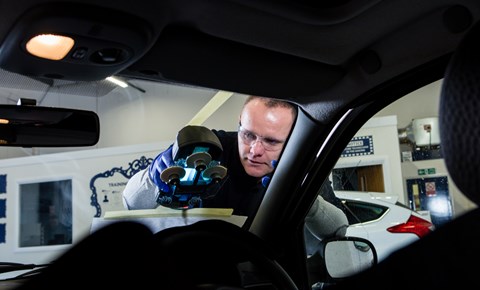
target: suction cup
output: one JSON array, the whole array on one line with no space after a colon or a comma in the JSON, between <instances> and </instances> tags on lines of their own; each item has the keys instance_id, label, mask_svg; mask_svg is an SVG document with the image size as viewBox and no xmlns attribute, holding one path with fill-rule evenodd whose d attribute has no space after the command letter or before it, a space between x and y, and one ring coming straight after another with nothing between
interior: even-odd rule
<instances>
[{"instance_id":1,"label":"suction cup","mask_svg":"<svg viewBox=\"0 0 480 290\"><path fill-rule=\"evenodd\" d=\"M212 179L212 182L217 183L226 176L227 172L227 168L223 166L219 165L217 165L208 168L204 170L202 174L203 178L208 178Z\"/></svg>"},{"instance_id":2,"label":"suction cup","mask_svg":"<svg viewBox=\"0 0 480 290\"><path fill-rule=\"evenodd\" d=\"M179 166L173 166L166 168L160 175L161 180L166 183L169 184L179 184L181 178L185 177L186 172L184 168Z\"/></svg>"},{"instance_id":3,"label":"suction cup","mask_svg":"<svg viewBox=\"0 0 480 290\"><path fill-rule=\"evenodd\" d=\"M205 170L207 166L210 162L212 160L211 155L205 152L198 152L192 154L186 158L186 161L187 167L191 168L195 168L197 171L201 171Z\"/></svg>"}]
</instances>

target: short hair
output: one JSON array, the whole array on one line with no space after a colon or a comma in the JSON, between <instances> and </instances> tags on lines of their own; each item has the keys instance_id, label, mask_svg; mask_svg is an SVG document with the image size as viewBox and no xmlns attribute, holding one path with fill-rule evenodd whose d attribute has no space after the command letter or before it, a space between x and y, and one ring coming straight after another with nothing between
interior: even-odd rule
<instances>
[{"instance_id":1,"label":"short hair","mask_svg":"<svg viewBox=\"0 0 480 290\"><path fill-rule=\"evenodd\" d=\"M297 107L293 104L287 101L272 98L253 95L249 95L246 100L244 104L244 106L250 102L257 99L262 101L266 107L270 108L281 107L286 108L291 110L293 116L293 120L295 120L297 116Z\"/></svg>"}]
</instances>

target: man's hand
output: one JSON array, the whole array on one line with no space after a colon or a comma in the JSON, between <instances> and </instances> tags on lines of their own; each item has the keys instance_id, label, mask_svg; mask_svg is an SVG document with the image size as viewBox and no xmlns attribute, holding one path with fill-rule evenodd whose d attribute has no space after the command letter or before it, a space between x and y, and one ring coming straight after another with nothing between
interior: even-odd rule
<instances>
[{"instance_id":1,"label":"man's hand","mask_svg":"<svg viewBox=\"0 0 480 290\"><path fill-rule=\"evenodd\" d=\"M174 164L172 154L172 144L164 151L159 154L152 163L149 167L149 176L153 183L157 185L160 190L167 193L170 191L170 186L161 180L160 176L163 171L170 166Z\"/></svg>"}]
</instances>

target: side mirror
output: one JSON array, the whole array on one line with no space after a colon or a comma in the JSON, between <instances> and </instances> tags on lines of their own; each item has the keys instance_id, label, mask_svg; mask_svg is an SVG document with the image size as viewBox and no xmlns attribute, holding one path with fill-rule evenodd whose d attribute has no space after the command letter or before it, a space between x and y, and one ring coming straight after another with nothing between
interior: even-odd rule
<instances>
[{"instance_id":1,"label":"side mirror","mask_svg":"<svg viewBox=\"0 0 480 290\"><path fill-rule=\"evenodd\" d=\"M329 276L334 279L339 279L346 278L369 268L377 264L378 259L376 251L372 243L366 239L355 237L342 237L340 238L336 238L325 241L324 252L324 257L326 269Z\"/></svg>"},{"instance_id":2,"label":"side mirror","mask_svg":"<svg viewBox=\"0 0 480 290\"><path fill-rule=\"evenodd\" d=\"M25 105L0 105L0 146L23 147L63 147L90 146L94 145L98 142L100 129L99 118L95 112L82 110L50 107L46 107Z\"/></svg>"}]
</instances>

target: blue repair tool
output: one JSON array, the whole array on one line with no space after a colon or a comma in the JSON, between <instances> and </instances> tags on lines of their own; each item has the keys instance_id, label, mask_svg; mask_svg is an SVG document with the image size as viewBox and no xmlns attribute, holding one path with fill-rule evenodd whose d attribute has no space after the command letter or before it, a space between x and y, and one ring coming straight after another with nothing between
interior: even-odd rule
<instances>
[{"instance_id":1,"label":"blue repair tool","mask_svg":"<svg viewBox=\"0 0 480 290\"><path fill-rule=\"evenodd\" d=\"M167 192L161 191L156 201L161 205L172 208L183 209L198 207L202 207L202 201L206 198L210 198L214 196L227 172L227 168L221 165L218 160L223 150L223 148L217 136L208 128L201 126L195 126L189 125L180 130L174 143L172 149L173 164L161 172L160 177L162 181L169 185L170 189Z\"/></svg>"}]
</instances>

